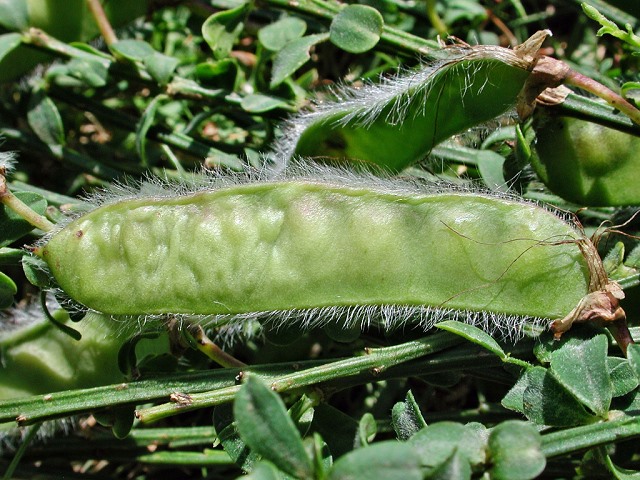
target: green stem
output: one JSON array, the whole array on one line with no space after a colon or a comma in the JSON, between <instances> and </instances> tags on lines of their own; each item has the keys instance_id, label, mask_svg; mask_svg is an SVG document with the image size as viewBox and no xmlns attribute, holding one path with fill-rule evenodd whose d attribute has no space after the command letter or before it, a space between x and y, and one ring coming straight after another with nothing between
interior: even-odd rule
<instances>
[{"instance_id":1,"label":"green stem","mask_svg":"<svg viewBox=\"0 0 640 480\"><path fill-rule=\"evenodd\" d=\"M447 37L447 26L440 17L437 12L436 8L437 0L426 0L426 6L427 16L432 25L437 32L439 36L443 37Z\"/></svg>"},{"instance_id":2,"label":"green stem","mask_svg":"<svg viewBox=\"0 0 640 480\"><path fill-rule=\"evenodd\" d=\"M221 349L218 345L211 341L205 333L203 328L199 325L192 324L183 330L183 334L189 337L189 343L194 344L195 348L217 364L225 368L246 368L247 365Z\"/></svg>"},{"instance_id":3,"label":"green stem","mask_svg":"<svg viewBox=\"0 0 640 480\"><path fill-rule=\"evenodd\" d=\"M0 202L13 211L33 226L43 231L47 232L55 228L55 225L45 218L34 211L11 192L7 186L6 179L3 172L0 171Z\"/></svg>"},{"instance_id":4,"label":"green stem","mask_svg":"<svg viewBox=\"0 0 640 480\"><path fill-rule=\"evenodd\" d=\"M272 390L279 392L289 391L335 379L359 374L365 371L369 372L370 380L375 380L378 375L393 366L446 349L461 342L460 337L447 333L438 333L421 340L409 342L396 346L368 350L366 355L334 362L272 379L268 382ZM143 422L150 423L174 415L192 410L218 405L232 400L241 386L234 386L192 395L173 397L173 402L163 404L137 411L136 416ZM245 375L249 372L240 372Z\"/></svg>"},{"instance_id":5,"label":"green stem","mask_svg":"<svg viewBox=\"0 0 640 480\"><path fill-rule=\"evenodd\" d=\"M13 474L23 456L32 440L34 439L39 429L42 424L38 423L29 428L26 435L22 441L12 460L4 474L1 480L9 480L13 478Z\"/></svg>"},{"instance_id":6,"label":"green stem","mask_svg":"<svg viewBox=\"0 0 640 480\"><path fill-rule=\"evenodd\" d=\"M18 420L22 426L40 421L69 416L107 407L126 404L140 404L165 400L174 392L198 393L224 389L237 386L237 376L247 372L258 375L268 383L285 377L295 371L309 371L330 361L311 360L289 364L256 365L245 369L223 369L167 375L132 382L78 390L72 390L0 402L0 423ZM321 389L327 396L334 392L370 382L447 372L462 371L472 374L481 373L487 374L495 368L502 370L503 362L499 357L470 343L466 342L458 347L376 371L376 377L368 368L355 375L345 377L340 369L331 381L323 382ZM510 351L509 356L531 356L531 343L522 341ZM348 362L352 359L343 359L336 362Z\"/></svg>"},{"instance_id":7,"label":"green stem","mask_svg":"<svg viewBox=\"0 0 640 480\"><path fill-rule=\"evenodd\" d=\"M543 435L542 440L542 450L547 458L564 455L622 440L640 437L640 416L625 416L620 419L567 429Z\"/></svg>"}]
</instances>

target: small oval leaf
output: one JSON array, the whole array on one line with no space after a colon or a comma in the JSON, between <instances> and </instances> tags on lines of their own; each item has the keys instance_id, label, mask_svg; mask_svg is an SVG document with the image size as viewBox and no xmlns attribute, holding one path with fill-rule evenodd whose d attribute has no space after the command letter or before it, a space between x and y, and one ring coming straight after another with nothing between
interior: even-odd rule
<instances>
[{"instance_id":1,"label":"small oval leaf","mask_svg":"<svg viewBox=\"0 0 640 480\"><path fill-rule=\"evenodd\" d=\"M559 349L553 352L551 359L550 372L562 386L597 415L605 416L609 408L613 393L613 388L607 367L607 355L608 343L607 338L603 333L587 340L568 341Z\"/></svg>"},{"instance_id":2,"label":"small oval leaf","mask_svg":"<svg viewBox=\"0 0 640 480\"><path fill-rule=\"evenodd\" d=\"M272 78L270 84L270 88L274 88L279 85L310 59L310 55L309 51L311 47L329 39L329 34L316 34L303 37L287 44L283 49L279 51L273 62Z\"/></svg>"},{"instance_id":3,"label":"small oval leaf","mask_svg":"<svg viewBox=\"0 0 640 480\"><path fill-rule=\"evenodd\" d=\"M283 471L297 478L312 478L312 467L297 429L279 396L271 390L257 378L249 375L246 382L237 394L234 404L234 416L238 431L241 437L252 450L271 462Z\"/></svg>"},{"instance_id":4,"label":"small oval leaf","mask_svg":"<svg viewBox=\"0 0 640 480\"><path fill-rule=\"evenodd\" d=\"M26 30L29 26L29 3L23 0L4 0L0 2L0 25L8 30L17 31L21 31Z\"/></svg>"},{"instance_id":5,"label":"small oval leaf","mask_svg":"<svg viewBox=\"0 0 640 480\"><path fill-rule=\"evenodd\" d=\"M286 106L287 102L283 99L267 95L259 94L252 94L243 98L241 102L241 107L246 111L252 113L262 113L281 107Z\"/></svg>"},{"instance_id":6,"label":"small oval leaf","mask_svg":"<svg viewBox=\"0 0 640 480\"><path fill-rule=\"evenodd\" d=\"M231 51L244 26L244 20L250 8L250 3L245 3L235 8L216 13L212 15L206 20L202 26L202 35L214 54L215 58L220 59L227 57Z\"/></svg>"},{"instance_id":7,"label":"small oval leaf","mask_svg":"<svg viewBox=\"0 0 640 480\"><path fill-rule=\"evenodd\" d=\"M258 33L258 38L264 47L269 50L276 52L281 50L288 43L303 36L307 27L306 21L296 17L286 17L262 28Z\"/></svg>"},{"instance_id":8,"label":"small oval leaf","mask_svg":"<svg viewBox=\"0 0 640 480\"><path fill-rule=\"evenodd\" d=\"M372 7L365 5L349 5L339 12L332 22L330 28L330 39L333 44L346 51L352 53L363 53L373 48L378 42L382 33L384 21L382 16L379 11Z\"/></svg>"},{"instance_id":9,"label":"small oval leaf","mask_svg":"<svg viewBox=\"0 0 640 480\"><path fill-rule=\"evenodd\" d=\"M121 40L109 46L110 51L117 57L124 58L130 61L143 61L148 56L152 55L156 52L149 43L139 40Z\"/></svg>"},{"instance_id":10,"label":"small oval leaf","mask_svg":"<svg viewBox=\"0 0 640 480\"><path fill-rule=\"evenodd\" d=\"M506 354L500 345L487 333L477 327L457 321L452 320L448 320L436 324L437 328L451 332L479 345L495 354L501 358L505 358Z\"/></svg>"},{"instance_id":11,"label":"small oval leaf","mask_svg":"<svg viewBox=\"0 0 640 480\"><path fill-rule=\"evenodd\" d=\"M148 56L143 59L143 63L149 73L159 85L166 85L171 79L175 70L180 62L177 58L162 54L163 53L155 52L153 54Z\"/></svg>"},{"instance_id":12,"label":"small oval leaf","mask_svg":"<svg viewBox=\"0 0 640 480\"><path fill-rule=\"evenodd\" d=\"M21 35L17 33L10 33L6 34L0 35L0 62L7 55L10 53L21 44Z\"/></svg>"},{"instance_id":13,"label":"small oval leaf","mask_svg":"<svg viewBox=\"0 0 640 480\"><path fill-rule=\"evenodd\" d=\"M488 441L490 459L492 466L490 472L491 478L497 480L528 480L537 477L544 469L546 465L546 460L541 448L541 438L537 430L531 425L521 421L513 421L502 422L492 430Z\"/></svg>"},{"instance_id":14,"label":"small oval leaf","mask_svg":"<svg viewBox=\"0 0 640 480\"><path fill-rule=\"evenodd\" d=\"M30 126L39 139L45 143L51 148L59 151L65 143L65 139L63 123L61 116L55 103L48 97L43 89L39 88L32 92L28 108L27 119Z\"/></svg>"},{"instance_id":15,"label":"small oval leaf","mask_svg":"<svg viewBox=\"0 0 640 480\"><path fill-rule=\"evenodd\" d=\"M17 292L17 287L14 281L4 273L0 272L0 309L4 309L10 307L13 302L14 296Z\"/></svg>"},{"instance_id":16,"label":"small oval leaf","mask_svg":"<svg viewBox=\"0 0 640 480\"><path fill-rule=\"evenodd\" d=\"M393 440L381 442L354 451L339 458L328 476L330 480L347 480L371 478L376 478L388 480L422 480L424 477L421 457L411 444Z\"/></svg>"}]
</instances>

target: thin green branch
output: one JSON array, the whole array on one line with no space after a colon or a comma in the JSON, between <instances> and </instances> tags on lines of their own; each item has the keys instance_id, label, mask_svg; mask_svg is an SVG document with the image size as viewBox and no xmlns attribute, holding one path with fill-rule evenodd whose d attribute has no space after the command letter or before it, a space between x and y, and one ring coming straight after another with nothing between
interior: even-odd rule
<instances>
[{"instance_id":1,"label":"thin green branch","mask_svg":"<svg viewBox=\"0 0 640 480\"><path fill-rule=\"evenodd\" d=\"M39 423L34 425L29 428L26 435L23 439L12 460L4 474L1 480L9 480L13 478L13 474L23 456L32 440L34 439L42 423Z\"/></svg>"},{"instance_id":2,"label":"thin green branch","mask_svg":"<svg viewBox=\"0 0 640 480\"><path fill-rule=\"evenodd\" d=\"M424 340L387 348L382 357L392 356L405 350L403 363L396 358L380 371L381 354L375 349L371 355L334 361L328 369L313 370L318 367L326 365L329 361L310 361L298 362L294 365L288 364L259 365L241 369L232 368L170 375L132 382L86 389L66 391L0 402L0 423L14 421L22 425L32 424L39 421L68 416L111 406L127 404L138 404L166 399L173 395L177 399L202 392L207 392L211 396L231 388L236 389L238 375L250 373L258 375L267 382L286 382L292 372L297 381L304 381L307 374L319 382L323 377L328 381L322 385L328 391L335 391L351 385L363 384L371 381L472 368L488 368L502 364L498 357L481 352L474 346L467 344L462 347L410 362L407 356L428 350L433 338L428 336ZM461 341L456 335L447 335L446 343L452 345ZM352 365L353 361L371 363L371 367ZM234 398L230 395L223 400L228 402ZM344 363L351 366L349 370L344 368ZM440 341L439 346L445 348L445 344ZM315 373L320 373L320 377L315 377ZM172 413L180 413L178 408ZM439 334L439 338L446 334Z\"/></svg>"},{"instance_id":3,"label":"thin green branch","mask_svg":"<svg viewBox=\"0 0 640 480\"><path fill-rule=\"evenodd\" d=\"M34 211L11 192L8 187L7 184L3 169L0 169L0 202L13 211L33 226L45 232L52 230L56 226L47 219Z\"/></svg>"},{"instance_id":4,"label":"thin green branch","mask_svg":"<svg viewBox=\"0 0 640 480\"><path fill-rule=\"evenodd\" d=\"M369 350L366 355L334 362L268 380L270 387L275 391L279 392L290 391L342 377L347 377L365 372L369 373L370 381L375 380L380 373L393 366L446 349L461 342L460 337L447 333L438 333L421 340L406 343L396 346ZM174 395L171 402L137 411L136 416L143 422L150 423L170 416L189 411L221 404L232 400L239 389L239 385L192 395ZM249 371L241 373L246 375Z\"/></svg>"},{"instance_id":5,"label":"thin green branch","mask_svg":"<svg viewBox=\"0 0 640 480\"><path fill-rule=\"evenodd\" d=\"M640 416L624 416L621 418L604 422L562 430L544 435L542 438L542 450L547 457L554 457L568 454L610 443L640 437Z\"/></svg>"}]
</instances>

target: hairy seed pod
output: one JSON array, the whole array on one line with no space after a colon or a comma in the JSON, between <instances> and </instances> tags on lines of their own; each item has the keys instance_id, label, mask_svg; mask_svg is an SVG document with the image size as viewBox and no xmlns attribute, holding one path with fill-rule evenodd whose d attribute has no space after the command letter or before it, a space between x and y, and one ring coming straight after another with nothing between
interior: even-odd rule
<instances>
[{"instance_id":1,"label":"hairy seed pod","mask_svg":"<svg viewBox=\"0 0 640 480\"><path fill-rule=\"evenodd\" d=\"M1 319L6 326L0 332L0 347L3 361L0 367L0 399L4 400L77 388L85 388L123 381L125 377L118 368L118 351L128 337L117 334L123 327L115 322L107 322L94 315L73 326L83 337L78 341L73 339L42 317L40 305L33 305L24 310L15 309L5 313Z\"/></svg>"},{"instance_id":2,"label":"hairy seed pod","mask_svg":"<svg viewBox=\"0 0 640 480\"><path fill-rule=\"evenodd\" d=\"M399 171L426 156L434 146L452 136L498 117L528 97L526 83L537 61L538 48L549 33L543 30L515 49L483 45L446 47L443 52L444 59L418 71L386 80L377 85L371 84L359 89L344 89L338 92L336 101L318 105L318 110L294 117L290 122L275 150L286 157L327 157L335 159L347 159L376 165L390 171Z\"/></svg>"},{"instance_id":3,"label":"hairy seed pod","mask_svg":"<svg viewBox=\"0 0 640 480\"><path fill-rule=\"evenodd\" d=\"M267 316L285 321L300 313L307 324L341 316L346 324L363 322L380 313L389 327L410 317L428 327L449 312L468 312L470 320L516 328L523 325L513 317L554 318L566 316L589 291L589 268L576 240L585 240L581 233L559 216L534 204L433 185L429 187L406 181L351 174L322 167L311 173L276 180L229 183L179 195L170 192L148 197L113 200L69 223L44 241L35 251L47 262L58 285L73 300L93 310L112 315L138 316L174 314L205 315Z\"/></svg>"},{"instance_id":4,"label":"hairy seed pod","mask_svg":"<svg viewBox=\"0 0 640 480\"><path fill-rule=\"evenodd\" d=\"M541 109L536 118L535 127L536 135L535 154L530 158L535 170L550 190L562 197L579 205L598 206L640 205L640 187L636 181L629 181L640 177L640 137L636 136L581 119L554 115Z\"/></svg>"}]
</instances>

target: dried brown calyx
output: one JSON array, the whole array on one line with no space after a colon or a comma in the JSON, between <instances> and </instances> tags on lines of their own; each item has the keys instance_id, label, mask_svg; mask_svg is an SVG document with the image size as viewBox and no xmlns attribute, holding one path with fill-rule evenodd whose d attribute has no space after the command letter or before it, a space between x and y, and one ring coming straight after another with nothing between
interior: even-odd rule
<instances>
[{"instance_id":1,"label":"dried brown calyx","mask_svg":"<svg viewBox=\"0 0 640 480\"><path fill-rule=\"evenodd\" d=\"M552 322L551 327L555 339L560 339L563 333L569 330L573 324L586 322L609 327L615 339L625 355L629 344L634 343L629 332L626 321L626 315L619 301L625 298L625 294L618 283L609 280L600 257L594 245L587 237L579 240L578 244L587 262L590 274L589 293L583 297L575 308L565 317Z\"/></svg>"}]
</instances>

